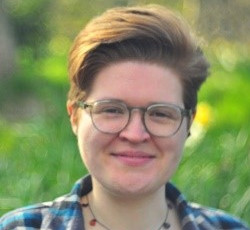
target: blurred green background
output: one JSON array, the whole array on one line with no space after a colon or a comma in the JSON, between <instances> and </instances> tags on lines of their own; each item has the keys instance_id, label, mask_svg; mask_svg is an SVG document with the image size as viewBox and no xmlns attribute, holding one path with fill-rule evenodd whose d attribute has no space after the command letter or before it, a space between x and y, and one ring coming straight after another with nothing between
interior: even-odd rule
<instances>
[{"instance_id":1,"label":"blurred green background","mask_svg":"<svg viewBox=\"0 0 250 230\"><path fill-rule=\"evenodd\" d=\"M21 206L48 200L69 192L74 182L86 173L77 150L76 140L71 131L65 107L68 86L67 67L67 57L70 46L75 36L90 18L113 6L119 6L152 3L158 3L172 8L180 12L188 21L195 32L199 37L202 45L212 65L211 76L200 92L197 118L192 130L192 135L187 144L182 162L173 180L190 200L225 210L241 218L250 224L250 107L250 31L250 0L167 0L135 1L123 0L94 0L90 1L80 0L35 0L0 0L0 216L8 211Z\"/></svg>"}]
</instances>

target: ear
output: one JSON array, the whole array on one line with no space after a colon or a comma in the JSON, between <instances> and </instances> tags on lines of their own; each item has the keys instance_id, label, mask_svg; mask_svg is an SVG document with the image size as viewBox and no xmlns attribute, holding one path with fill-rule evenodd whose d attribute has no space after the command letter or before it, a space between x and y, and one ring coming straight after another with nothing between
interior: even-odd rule
<instances>
[{"instance_id":1,"label":"ear","mask_svg":"<svg viewBox=\"0 0 250 230\"><path fill-rule=\"evenodd\" d=\"M74 108L74 103L72 101L68 100L66 106L67 110L70 120L72 130L75 135L77 135L78 125L78 118L76 108Z\"/></svg>"}]
</instances>

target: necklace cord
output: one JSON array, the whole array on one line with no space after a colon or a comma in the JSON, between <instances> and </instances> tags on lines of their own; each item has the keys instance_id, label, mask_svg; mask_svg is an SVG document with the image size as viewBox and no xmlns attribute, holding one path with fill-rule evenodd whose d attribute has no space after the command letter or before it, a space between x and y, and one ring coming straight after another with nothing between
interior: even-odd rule
<instances>
[{"instance_id":1,"label":"necklace cord","mask_svg":"<svg viewBox=\"0 0 250 230\"><path fill-rule=\"evenodd\" d=\"M106 225L101 222L96 218L94 213L91 207L88 197L88 195L86 195L86 197L87 203L82 204L83 209L84 208L89 207L90 212L93 218L89 221L89 225L93 227L93 226L97 225L95 224L97 223L105 229L108 230L112 230L106 226ZM169 222L167 222L167 221L169 214L170 209L172 209L172 206L169 204L167 204L167 211L166 216L163 223L160 226L157 230L161 230L162 228L165 229L169 229L171 226Z\"/></svg>"}]
</instances>

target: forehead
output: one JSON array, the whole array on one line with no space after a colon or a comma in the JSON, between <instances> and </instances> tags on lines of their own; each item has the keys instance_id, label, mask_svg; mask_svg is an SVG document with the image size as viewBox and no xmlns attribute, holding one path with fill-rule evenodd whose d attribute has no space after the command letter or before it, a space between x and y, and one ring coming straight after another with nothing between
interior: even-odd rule
<instances>
[{"instance_id":1,"label":"forehead","mask_svg":"<svg viewBox=\"0 0 250 230\"><path fill-rule=\"evenodd\" d=\"M182 88L179 76L171 69L158 64L138 61L124 61L122 62L114 63L102 69L95 77L88 99L90 100L113 99L121 100L134 105L159 102L168 103L183 104L182 97Z\"/></svg>"}]
</instances>

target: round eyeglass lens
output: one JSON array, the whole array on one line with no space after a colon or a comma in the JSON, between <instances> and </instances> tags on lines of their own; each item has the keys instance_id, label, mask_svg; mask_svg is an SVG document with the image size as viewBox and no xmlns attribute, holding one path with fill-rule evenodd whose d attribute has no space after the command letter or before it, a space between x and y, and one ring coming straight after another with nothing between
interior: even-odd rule
<instances>
[{"instance_id":1,"label":"round eyeglass lens","mask_svg":"<svg viewBox=\"0 0 250 230\"><path fill-rule=\"evenodd\" d=\"M150 107L149 107L145 114L145 124L149 132L157 136L168 136L172 135L177 132L182 122L182 115L181 111L178 107L165 105L154 105Z\"/></svg>"},{"instance_id":2,"label":"round eyeglass lens","mask_svg":"<svg viewBox=\"0 0 250 230\"><path fill-rule=\"evenodd\" d=\"M94 103L92 108L91 113L93 123L97 129L105 133L116 133L122 130L126 125L128 121L129 117L129 113L125 105L118 103L107 101L102 101Z\"/></svg>"}]
</instances>

